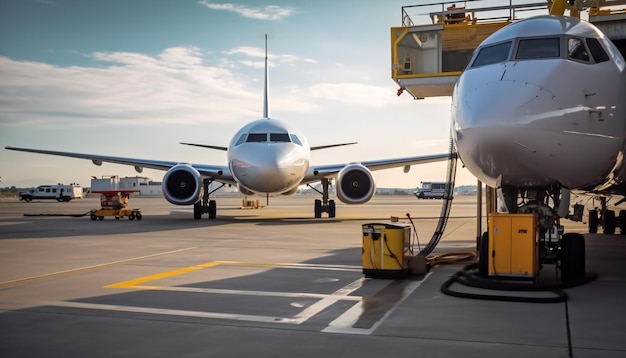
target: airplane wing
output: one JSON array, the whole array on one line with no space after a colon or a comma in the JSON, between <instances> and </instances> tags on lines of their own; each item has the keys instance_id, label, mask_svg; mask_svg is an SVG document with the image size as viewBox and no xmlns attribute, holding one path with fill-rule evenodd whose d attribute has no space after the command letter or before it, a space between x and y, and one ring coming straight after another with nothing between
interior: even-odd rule
<instances>
[{"instance_id":1,"label":"airplane wing","mask_svg":"<svg viewBox=\"0 0 626 358\"><path fill-rule=\"evenodd\" d=\"M187 143L181 142L180 144L205 148L218 150L227 151L228 149L227 147L210 145L203 144ZM359 142L351 142L349 143L343 143L327 145L316 146L310 147L310 151L336 147L356 144Z\"/></svg>"},{"instance_id":2,"label":"airplane wing","mask_svg":"<svg viewBox=\"0 0 626 358\"><path fill-rule=\"evenodd\" d=\"M373 171L406 166L443 161L449 159L451 153L443 153L429 155L387 159L364 161L358 163ZM325 165L311 166L307 172L302 182L304 184L318 181L324 177L334 177L348 164L335 164L331 165Z\"/></svg>"},{"instance_id":3,"label":"airplane wing","mask_svg":"<svg viewBox=\"0 0 626 358\"><path fill-rule=\"evenodd\" d=\"M349 143L343 143L327 145L315 146L310 147L310 151L324 149L342 146L351 145L357 144L359 142L351 142Z\"/></svg>"},{"instance_id":4,"label":"airplane wing","mask_svg":"<svg viewBox=\"0 0 626 358\"><path fill-rule=\"evenodd\" d=\"M137 172L141 172L145 168L167 171L172 167L180 163L180 162L143 159L90 154L82 153L66 152L25 148L21 148L8 146L4 148L10 150L60 156L91 160L94 164L98 166L105 162L133 166ZM226 183L236 183L230 172L229 168L225 166L198 164L191 164L201 175L212 178L218 181Z\"/></svg>"},{"instance_id":5,"label":"airplane wing","mask_svg":"<svg viewBox=\"0 0 626 358\"><path fill-rule=\"evenodd\" d=\"M192 146L195 146L205 148L219 150L223 151L227 151L228 149L227 147L210 145L200 144L188 143L180 142L180 144Z\"/></svg>"}]
</instances>

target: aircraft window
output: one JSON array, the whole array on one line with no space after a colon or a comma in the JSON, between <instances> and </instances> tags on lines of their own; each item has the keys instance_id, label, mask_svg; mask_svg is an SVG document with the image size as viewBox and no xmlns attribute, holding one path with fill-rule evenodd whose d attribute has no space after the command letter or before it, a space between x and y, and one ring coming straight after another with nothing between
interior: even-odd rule
<instances>
[{"instance_id":1,"label":"aircraft window","mask_svg":"<svg viewBox=\"0 0 626 358\"><path fill-rule=\"evenodd\" d=\"M270 133L270 142L290 142L290 139L288 133Z\"/></svg>"},{"instance_id":2,"label":"aircraft window","mask_svg":"<svg viewBox=\"0 0 626 358\"><path fill-rule=\"evenodd\" d=\"M265 133L249 133L247 138L246 142L266 142L267 140L267 134Z\"/></svg>"},{"instance_id":3,"label":"aircraft window","mask_svg":"<svg viewBox=\"0 0 626 358\"><path fill-rule=\"evenodd\" d=\"M559 38L540 38L538 39L524 39L519 41L516 57L518 59L533 59L556 58L560 57Z\"/></svg>"},{"instance_id":4,"label":"aircraft window","mask_svg":"<svg viewBox=\"0 0 626 358\"><path fill-rule=\"evenodd\" d=\"M302 142L299 139L295 134L291 134L289 135L290 137L292 142L298 145L302 146Z\"/></svg>"},{"instance_id":5,"label":"aircraft window","mask_svg":"<svg viewBox=\"0 0 626 358\"><path fill-rule=\"evenodd\" d=\"M248 134L242 134L239 138L235 144L235 146L237 146L245 142L247 135Z\"/></svg>"},{"instance_id":6,"label":"aircraft window","mask_svg":"<svg viewBox=\"0 0 626 358\"><path fill-rule=\"evenodd\" d=\"M586 38L586 42L595 61L597 63L608 61L609 61L609 57L598 40L594 38Z\"/></svg>"},{"instance_id":7,"label":"aircraft window","mask_svg":"<svg viewBox=\"0 0 626 358\"><path fill-rule=\"evenodd\" d=\"M510 48L512 43L510 42L506 42L500 44L482 48L479 52L476 58L472 64L472 67L482 66L506 61L509 55Z\"/></svg>"},{"instance_id":8,"label":"aircraft window","mask_svg":"<svg viewBox=\"0 0 626 358\"><path fill-rule=\"evenodd\" d=\"M569 38L568 41L568 58L579 60L587 62L590 60L589 55L586 49L582 40L578 38Z\"/></svg>"}]
</instances>

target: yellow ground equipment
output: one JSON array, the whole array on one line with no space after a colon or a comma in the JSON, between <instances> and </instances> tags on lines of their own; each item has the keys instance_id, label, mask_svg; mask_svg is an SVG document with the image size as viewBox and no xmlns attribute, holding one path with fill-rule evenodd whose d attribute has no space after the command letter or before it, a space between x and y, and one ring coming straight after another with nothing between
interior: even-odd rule
<instances>
[{"instance_id":1,"label":"yellow ground equipment","mask_svg":"<svg viewBox=\"0 0 626 358\"><path fill-rule=\"evenodd\" d=\"M489 215L489 225L488 268L489 276L498 276L515 278L527 278L534 279L537 277L539 269L538 256L538 224L536 214L515 214L493 213Z\"/></svg>"},{"instance_id":2,"label":"yellow ground equipment","mask_svg":"<svg viewBox=\"0 0 626 358\"><path fill-rule=\"evenodd\" d=\"M116 220L123 217L128 217L129 221L134 219L141 220L142 216L141 212L137 209L129 209L128 206L131 192L139 192L136 190L126 190L124 191L106 191L92 192L101 194L101 208L97 210L91 210L90 215L91 220L97 220L95 219L103 220L105 216L114 216Z\"/></svg>"},{"instance_id":3,"label":"yellow ground equipment","mask_svg":"<svg viewBox=\"0 0 626 358\"><path fill-rule=\"evenodd\" d=\"M398 222L385 222L383 223L371 223L362 225L363 239L362 254L363 272L366 277L379 278L392 278L405 276L409 272L410 240L411 234L410 225Z\"/></svg>"}]
</instances>

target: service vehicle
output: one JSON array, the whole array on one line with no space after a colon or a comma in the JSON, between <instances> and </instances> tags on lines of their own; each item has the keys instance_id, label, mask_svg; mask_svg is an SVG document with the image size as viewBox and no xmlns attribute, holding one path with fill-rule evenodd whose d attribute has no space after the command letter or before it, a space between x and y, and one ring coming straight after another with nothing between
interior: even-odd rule
<instances>
[{"instance_id":1,"label":"service vehicle","mask_svg":"<svg viewBox=\"0 0 626 358\"><path fill-rule=\"evenodd\" d=\"M413 193L417 198L422 199L443 199L445 195L446 182L422 182L422 185L416 189Z\"/></svg>"},{"instance_id":2,"label":"service vehicle","mask_svg":"<svg viewBox=\"0 0 626 358\"><path fill-rule=\"evenodd\" d=\"M83 189L80 185L76 184L65 185L61 184L55 185L44 185L19 193L20 199L29 202L33 200L43 200L52 199L61 202L68 202L73 199L83 199Z\"/></svg>"}]
</instances>

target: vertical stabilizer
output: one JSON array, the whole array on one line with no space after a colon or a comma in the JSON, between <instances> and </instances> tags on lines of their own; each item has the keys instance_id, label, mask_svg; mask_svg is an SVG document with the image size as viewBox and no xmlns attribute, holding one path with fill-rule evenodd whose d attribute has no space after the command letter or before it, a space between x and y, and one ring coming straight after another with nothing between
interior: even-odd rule
<instances>
[{"instance_id":1,"label":"vertical stabilizer","mask_svg":"<svg viewBox=\"0 0 626 358\"><path fill-rule=\"evenodd\" d=\"M264 91L264 105L263 114L264 118L269 119L269 115L268 94L269 90L268 77L268 66L267 45L267 34L265 34L265 70Z\"/></svg>"}]
</instances>

